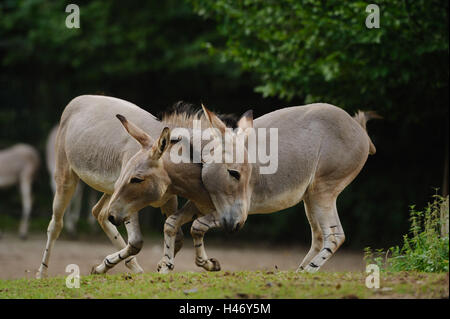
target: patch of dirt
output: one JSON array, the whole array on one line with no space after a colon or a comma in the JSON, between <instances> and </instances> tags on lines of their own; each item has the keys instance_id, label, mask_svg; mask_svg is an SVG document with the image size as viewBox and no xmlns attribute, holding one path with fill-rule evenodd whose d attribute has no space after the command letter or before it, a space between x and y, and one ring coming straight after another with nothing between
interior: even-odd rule
<instances>
[{"instance_id":1,"label":"patch of dirt","mask_svg":"<svg viewBox=\"0 0 450 319\"><path fill-rule=\"evenodd\" d=\"M232 245L213 243L209 244L206 238L206 250L209 257L214 257L218 259L223 271L254 270L268 271L281 270L296 270L309 248L298 246L265 246L252 244ZM33 278L41 262L46 242L46 235L33 235L27 240L23 241L18 238L16 234L5 234L0 240L0 279ZM92 266L99 264L109 254L115 252L114 246L105 238L93 238L76 241L61 238L56 241L49 263L49 276L66 275L65 269L68 264L76 264L80 267L81 275L89 274ZM341 249L336 254L322 269L328 271L364 271L365 264L363 260L363 252L348 251ZM145 272L155 272L157 263L162 258L163 238L159 240L151 239L145 239L144 247L137 257ZM191 271L198 272L205 271L194 264L195 255L192 241L186 238L182 249L175 259L175 272ZM120 273L129 272L122 262L110 271L110 273Z\"/></svg>"}]
</instances>

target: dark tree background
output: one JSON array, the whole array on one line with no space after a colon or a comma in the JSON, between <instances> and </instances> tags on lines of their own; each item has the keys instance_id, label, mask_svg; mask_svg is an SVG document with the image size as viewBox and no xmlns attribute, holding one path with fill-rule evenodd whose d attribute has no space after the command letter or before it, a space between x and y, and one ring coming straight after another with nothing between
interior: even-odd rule
<instances>
[{"instance_id":1,"label":"dark tree background","mask_svg":"<svg viewBox=\"0 0 450 319\"><path fill-rule=\"evenodd\" d=\"M128 100L155 114L181 99L198 105L202 102L216 111L241 114L251 107L256 117L281 107L316 102L332 103L352 113L358 109L376 110L385 119L368 123L369 133L377 149L357 178L339 197L338 208L347 237L347 246L391 245L400 242L408 227L408 205L423 206L438 187L440 193L448 191L448 59L448 1L403 0L377 1L380 11L380 29L369 29L365 26L367 2L358 1L293 0L243 1L222 0L116 1L79 1L81 26L78 30L65 27L67 2L38 0L11 1L3 0L0 4L0 149L24 141L36 146L44 159L45 142L50 129L56 124L64 107L73 97L83 94L105 94ZM234 239L308 242L310 235L302 204L280 213L250 217L242 232L231 237L215 232L218 238ZM48 221L51 213L51 194L48 175L43 164L35 188L36 204L32 216ZM6 222L5 216L19 217L21 207L16 189L0 190L0 220ZM141 216L146 228L161 232L164 219L156 210L146 209Z\"/></svg>"}]
</instances>

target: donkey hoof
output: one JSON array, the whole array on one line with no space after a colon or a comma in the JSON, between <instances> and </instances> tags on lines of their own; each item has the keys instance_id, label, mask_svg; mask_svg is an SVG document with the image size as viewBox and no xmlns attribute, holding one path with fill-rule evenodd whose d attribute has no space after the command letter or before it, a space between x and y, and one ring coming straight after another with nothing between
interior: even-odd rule
<instances>
[{"instance_id":1,"label":"donkey hoof","mask_svg":"<svg viewBox=\"0 0 450 319\"><path fill-rule=\"evenodd\" d=\"M28 238L27 234L19 234L19 238L22 240L27 240L27 236Z\"/></svg>"},{"instance_id":2,"label":"donkey hoof","mask_svg":"<svg viewBox=\"0 0 450 319\"><path fill-rule=\"evenodd\" d=\"M167 274L171 271L170 270L167 266L163 266L159 268L158 271L159 274Z\"/></svg>"},{"instance_id":3,"label":"donkey hoof","mask_svg":"<svg viewBox=\"0 0 450 319\"><path fill-rule=\"evenodd\" d=\"M299 266L297 270L296 269L296 273L304 273L305 271L304 267L303 266Z\"/></svg>"},{"instance_id":4,"label":"donkey hoof","mask_svg":"<svg viewBox=\"0 0 450 319\"><path fill-rule=\"evenodd\" d=\"M134 263L130 262L125 262L125 266L130 269L133 273L137 274L141 274L145 272L144 271L140 265L135 262ZM130 260L131 261L134 259Z\"/></svg>"},{"instance_id":5,"label":"donkey hoof","mask_svg":"<svg viewBox=\"0 0 450 319\"><path fill-rule=\"evenodd\" d=\"M213 264L209 267L209 271L220 271L221 269L221 267L219 261L215 258L211 258L208 260L210 264Z\"/></svg>"},{"instance_id":6,"label":"donkey hoof","mask_svg":"<svg viewBox=\"0 0 450 319\"><path fill-rule=\"evenodd\" d=\"M169 265L164 261L160 261L157 266L157 272L161 274L168 274L173 268L169 267Z\"/></svg>"},{"instance_id":7,"label":"donkey hoof","mask_svg":"<svg viewBox=\"0 0 450 319\"><path fill-rule=\"evenodd\" d=\"M314 267L307 265L302 271L302 272L313 273L317 272L319 269L319 267Z\"/></svg>"},{"instance_id":8,"label":"donkey hoof","mask_svg":"<svg viewBox=\"0 0 450 319\"><path fill-rule=\"evenodd\" d=\"M93 275L99 274L101 273L97 271L97 267L96 266L92 266L90 274Z\"/></svg>"},{"instance_id":9,"label":"donkey hoof","mask_svg":"<svg viewBox=\"0 0 450 319\"><path fill-rule=\"evenodd\" d=\"M35 276L37 280L38 279L43 279L47 277L47 274L43 273L39 271L38 271Z\"/></svg>"},{"instance_id":10,"label":"donkey hoof","mask_svg":"<svg viewBox=\"0 0 450 319\"><path fill-rule=\"evenodd\" d=\"M144 270L143 269L139 267L139 269L134 270L134 273L137 274L143 274L144 272Z\"/></svg>"}]
</instances>

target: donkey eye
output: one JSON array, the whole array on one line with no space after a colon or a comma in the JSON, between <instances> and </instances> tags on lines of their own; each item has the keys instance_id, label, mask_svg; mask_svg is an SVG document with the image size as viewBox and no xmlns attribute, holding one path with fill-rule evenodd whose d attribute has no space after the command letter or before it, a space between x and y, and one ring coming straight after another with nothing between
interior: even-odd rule
<instances>
[{"instance_id":1,"label":"donkey eye","mask_svg":"<svg viewBox=\"0 0 450 319\"><path fill-rule=\"evenodd\" d=\"M240 179L240 173L238 171L234 170L228 170L229 174L234 178L239 181Z\"/></svg>"},{"instance_id":2,"label":"donkey eye","mask_svg":"<svg viewBox=\"0 0 450 319\"><path fill-rule=\"evenodd\" d=\"M130 183L139 183L143 182L143 179L137 178L138 177L133 177L132 179L131 177Z\"/></svg>"}]
</instances>

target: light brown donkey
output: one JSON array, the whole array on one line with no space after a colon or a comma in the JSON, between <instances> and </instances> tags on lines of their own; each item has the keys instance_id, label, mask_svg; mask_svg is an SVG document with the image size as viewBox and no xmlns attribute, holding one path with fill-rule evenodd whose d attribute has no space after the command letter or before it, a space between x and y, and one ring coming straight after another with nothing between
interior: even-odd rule
<instances>
[{"instance_id":1,"label":"light brown donkey","mask_svg":"<svg viewBox=\"0 0 450 319\"><path fill-rule=\"evenodd\" d=\"M53 203L53 215L48 228L48 238L42 262L37 273L38 278L46 275L51 250L63 226L63 215L80 178L92 188L105 193L93 209L93 214L98 220L102 228L119 251L106 257L103 262L92 270L93 273L103 273L124 259L127 267L136 272L143 272L135 257L141 248L143 243L139 227L137 212L145 206L161 207L162 211L169 217L177 210L177 194L192 201L183 207L184 217L191 219L194 213L207 214L213 211L226 212L229 207L215 207L202 183L201 170L201 163L173 163L167 151L178 139L171 141L169 128L192 125L192 120L197 117L184 114L174 114L162 122L149 113L131 103L115 98L103 96L81 96L72 100L65 109L62 115L56 141L56 170L55 175L56 191ZM177 228L173 240L174 255L181 246L182 232ZM124 221L128 234L128 243L124 241L115 227ZM169 263L163 263L159 268L166 271L174 267ZM205 121L204 117L199 116L200 121Z\"/></svg>"},{"instance_id":2,"label":"light brown donkey","mask_svg":"<svg viewBox=\"0 0 450 319\"><path fill-rule=\"evenodd\" d=\"M32 207L32 186L33 180L39 167L40 161L38 153L33 146L25 144L17 144L9 148L0 151L0 188L8 187L14 185L19 184L21 193L23 210L21 223L19 229L19 234L22 239L27 238L29 219Z\"/></svg>"},{"instance_id":3,"label":"light brown donkey","mask_svg":"<svg viewBox=\"0 0 450 319\"><path fill-rule=\"evenodd\" d=\"M64 225L65 229L71 237L76 237L77 231L77 225L80 215L82 204L84 186L82 182L79 182L64 217ZM56 138L59 125L55 125L52 129L47 139L46 148L46 161L48 172L50 176L50 185L54 195L56 191L56 184L54 176L56 168L55 148L56 144ZM88 206L92 207L97 200L95 190L90 190L88 202ZM89 215L88 222L92 228L97 223L93 215Z\"/></svg>"},{"instance_id":4,"label":"light brown donkey","mask_svg":"<svg viewBox=\"0 0 450 319\"><path fill-rule=\"evenodd\" d=\"M236 200L234 205L248 207L248 209L234 211L231 220L243 223L247 218L247 214L267 214L291 207L303 200L312 233L312 245L298 269L315 272L332 256L343 242L345 238L336 207L336 199L342 191L358 174L364 165L369 154L375 154L375 148L366 131L366 122L371 118L380 118L374 112L359 112L352 118L347 112L333 105L319 103L302 106L284 108L267 114L247 124L248 128L254 125L256 148L260 147L261 141L268 141L275 138L268 128L276 131L277 169L269 174L260 174L261 168L267 166L258 156L251 168L251 177L246 186L244 202ZM214 214L208 214L197 219L192 223L191 232L196 250L196 264L206 269L211 270L203 261L208 260L203 243L203 236L209 229L222 226L229 221ZM222 168L213 163L203 166L202 175L205 186L214 202L221 202L234 200L228 196L229 185L219 182L213 182L212 176L216 176ZM240 171L234 174L238 180ZM215 126L225 126L217 122Z\"/></svg>"}]
</instances>

